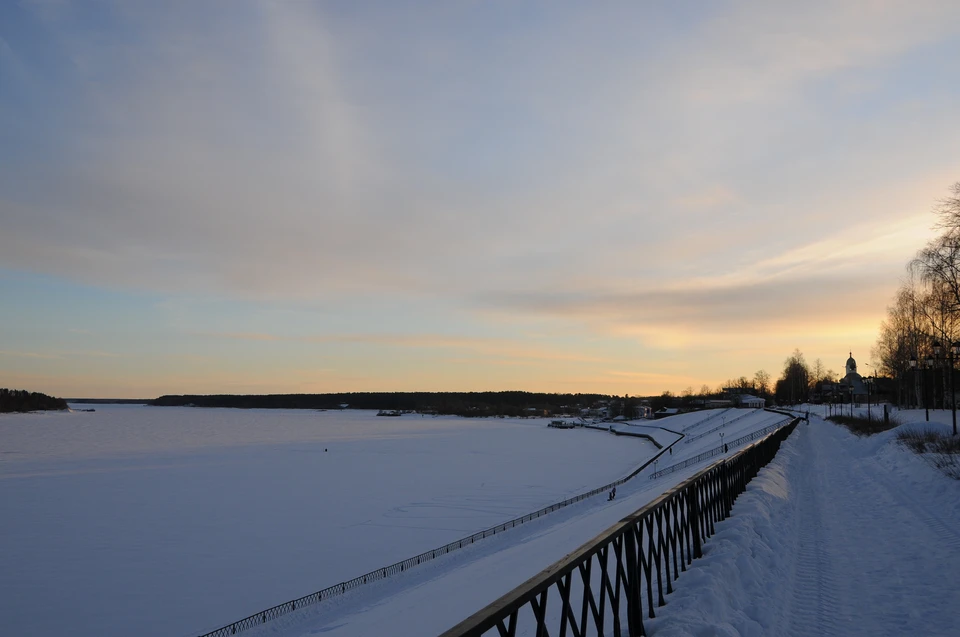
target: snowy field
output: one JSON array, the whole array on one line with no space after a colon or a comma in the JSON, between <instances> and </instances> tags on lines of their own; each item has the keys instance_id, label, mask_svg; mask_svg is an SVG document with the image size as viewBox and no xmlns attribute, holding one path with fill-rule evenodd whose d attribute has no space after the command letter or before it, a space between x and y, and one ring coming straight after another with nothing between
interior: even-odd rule
<instances>
[{"instance_id":1,"label":"snowy field","mask_svg":"<svg viewBox=\"0 0 960 637\"><path fill-rule=\"evenodd\" d=\"M249 411L100 406L95 414L32 414L0 417L0 606L6 635L194 635L288 599L387 564L622 476L657 451L650 442L600 431L546 429L544 421L383 418L360 412ZM960 602L960 485L895 443L896 430L861 439L813 414L784 444L778 457L750 484L725 521L647 627L651 635L957 635L953 610ZM653 467L622 487L613 503L600 496L571 506L401 574L295 612L243 634L253 637L436 635L519 584L707 464L703 463L657 480L648 479ZM778 414L742 409L680 415L654 423L686 434L659 467L686 459L730 440L782 420ZM949 431L950 412L932 411L929 425L917 409L894 414L906 427L927 426ZM654 434L668 445L670 434L622 424Z\"/></svg>"},{"instance_id":2,"label":"snowy field","mask_svg":"<svg viewBox=\"0 0 960 637\"><path fill-rule=\"evenodd\" d=\"M130 635L187 637L419 553L624 476L656 452L654 445L640 438L615 436L594 430L549 430L544 420L377 417L371 412L232 410L95 405L96 412L0 415L0 608L4 635Z\"/></svg>"},{"instance_id":3,"label":"snowy field","mask_svg":"<svg viewBox=\"0 0 960 637\"><path fill-rule=\"evenodd\" d=\"M435 560L401 575L359 588L333 600L305 608L243 633L249 637L301 637L321 635L325 637L362 637L368 635L389 635L393 637L419 637L439 634L514 588L662 493L719 458L719 456L656 480L648 479L655 467L650 467L633 480L618 488L617 498L611 502L601 496L589 499ZM754 410L715 410L681 415L650 423L678 431L685 431L688 438L707 434L688 444L683 441L675 445L673 453L661 457L660 468L717 447L720 443L719 431L710 431L716 426L724 427L724 415L731 422L727 440L785 420L780 414ZM599 431L584 431L597 436L625 440ZM662 434L665 443L671 436ZM731 447L728 456L737 451ZM633 425L618 425L622 429Z\"/></svg>"},{"instance_id":4,"label":"snowy field","mask_svg":"<svg viewBox=\"0 0 960 637\"><path fill-rule=\"evenodd\" d=\"M809 424L801 424L735 504L732 517L717 526L717 532L704 546L704 556L682 575L657 618L646 622L648 633L655 636L715 635L737 637L830 635L841 636L958 635L955 610L960 604L960 483L945 476L895 442L896 430L861 439L813 414ZM306 608L248 633L249 637L353 636L379 634L398 636L436 635L525 580L659 494L672 480L643 480L643 475L623 487L616 501L586 501L378 585L346 595L337 603ZM950 412L931 411L931 425L923 424L923 410L897 413L904 427L928 426L949 432ZM715 420L698 424L691 413L658 422L695 436L712 428ZM680 459L693 452L712 435L677 447Z\"/></svg>"}]
</instances>

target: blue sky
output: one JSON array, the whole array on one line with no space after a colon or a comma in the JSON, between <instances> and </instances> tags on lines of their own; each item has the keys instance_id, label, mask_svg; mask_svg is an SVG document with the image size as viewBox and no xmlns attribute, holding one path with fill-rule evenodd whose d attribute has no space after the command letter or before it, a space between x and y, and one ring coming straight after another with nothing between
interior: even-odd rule
<instances>
[{"instance_id":1,"label":"blue sky","mask_svg":"<svg viewBox=\"0 0 960 637\"><path fill-rule=\"evenodd\" d=\"M572 3L84 2L23 0L0 6L0 384L71 396L152 396L164 393L515 389L643 394L711 385L764 368L775 376L794 347L839 371L849 349L864 363L907 260L931 237L932 206L959 177L960 6L953 2L846 2Z\"/></svg>"}]
</instances>

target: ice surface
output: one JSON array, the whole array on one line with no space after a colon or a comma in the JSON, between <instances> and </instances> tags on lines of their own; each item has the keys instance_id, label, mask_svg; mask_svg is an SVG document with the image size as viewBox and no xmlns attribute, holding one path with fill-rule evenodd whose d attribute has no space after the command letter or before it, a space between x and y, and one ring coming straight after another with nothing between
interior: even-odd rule
<instances>
[{"instance_id":1,"label":"ice surface","mask_svg":"<svg viewBox=\"0 0 960 637\"><path fill-rule=\"evenodd\" d=\"M617 499L610 503L603 497L590 499L436 560L402 575L355 590L342 597L297 611L246 633L250 637L297 637L322 634L326 637L356 637L381 634L402 637L437 635L498 598L526 580L708 464L702 463L654 481L649 479L653 466L633 480L618 488ZM737 436L749 430L757 430L784 419L781 414L752 410L733 410L733 416L743 416ZM673 456L663 456L662 462L677 462L717 446L721 441L717 432L688 445L677 444ZM698 412L676 416L653 423L678 431L686 428L695 433L714 412ZM604 432L594 431L593 436L610 437ZM702 427L710 430L712 423Z\"/></svg>"},{"instance_id":2,"label":"ice surface","mask_svg":"<svg viewBox=\"0 0 960 637\"><path fill-rule=\"evenodd\" d=\"M545 420L376 417L372 412L232 410L97 405L95 413L20 414L0 416L0 611L5 635L193 635L405 558L622 477L657 451L649 441L588 430L548 430Z\"/></svg>"}]
</instances>

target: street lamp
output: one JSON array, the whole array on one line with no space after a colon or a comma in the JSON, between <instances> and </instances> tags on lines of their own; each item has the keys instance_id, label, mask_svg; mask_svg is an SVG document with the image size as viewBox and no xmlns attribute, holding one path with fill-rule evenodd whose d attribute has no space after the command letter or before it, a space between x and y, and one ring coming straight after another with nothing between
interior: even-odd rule
<instances>
[{"instance_id":1,"label":"street lamp","mask_svg":"<svg viewBox=\"0 0 960 637\"><path fill-rule=\"evenodd\" d=\"M940 343L936 341L933 343L934 357L938 363L944 362L943 351ZM933 401L936 409L936 384L935 373L931 384L934 389ZM945 408L945 396L941 403L941 408Z\"/></svg>"},{"instance_id":2,"label":"street lamp","mask_svg":"<svg viewBox=\"0 0 960 637\"><path fill-rule=\"evenodd\" d=\"M921 371L919 377L921 389L921 397L922 395L926 416L926 421L929 421L929 407L924 386L922 370L923 366L922 363L915 358L911 358L909 362L911 369Z\"/></svg>"},{"instance_id":3,"label":"street lamp","mask_svg":"<svg viewBox=\"0 0 960 637\"><path fill-rule=\"evenodd\" d=\"M956 396L954 386L954 367L957 355L960 354L960 340L952 343L950 350L950 358L949 356L950 365L949 369L950 377L951 406L952 410L952 419L953 435L957 436L956 405Z\"/></svg>"},{"instance_id":4,"label":"street lamp","mask_svg":"<svg viewBox=\"0 0 960 637\"><path fill-rule=\"evenodd\" d=\"M724 432L720 432L719 434L719 436L720 434L721 444L724 448L724 453L728 452L727 451L727 449L725 445L723 445L723 442Z\"/></svg>"},{"instance_id":5,"label":"street lamp","mask_svg":"<svg viewBox=\"0 0 960 637\"><path fill-rule=\"evenodd\" d=\"M875 384L877 368L869 363L864 363L865 367L871 367L872 373L870 376L864 377L864 383L867 389L868 409L868 420L872 419L871 410L871 391ZM879 406L879 399L878 401L878 408Z\"/></svg>"}]
</instances>

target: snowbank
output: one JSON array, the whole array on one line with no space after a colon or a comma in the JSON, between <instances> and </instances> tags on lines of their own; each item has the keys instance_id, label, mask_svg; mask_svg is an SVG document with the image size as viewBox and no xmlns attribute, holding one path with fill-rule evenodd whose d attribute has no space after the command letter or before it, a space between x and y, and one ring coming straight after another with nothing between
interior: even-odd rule
<instances>
[{"instance_id":1,"label":"snowbank","mask_svg":"<svg viewBox=\"0 0 960 637\"><path fill-rule=\"evenodd\" d=\"M957 635L954 612L960 599L957 585L960 581L960 484L943 476L895 443L895 429L869 438L858 438L845 430L813 416L810 425L801 425L783 446L777 458L752 481L733 509L733 517L719 525L717 535L705 546L704 557L680 578L676 590L649 626L652 636L691 635Z\"/></svg>"}]
</instances>

